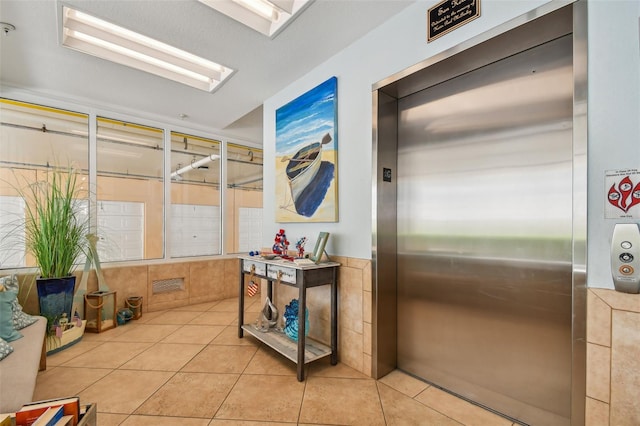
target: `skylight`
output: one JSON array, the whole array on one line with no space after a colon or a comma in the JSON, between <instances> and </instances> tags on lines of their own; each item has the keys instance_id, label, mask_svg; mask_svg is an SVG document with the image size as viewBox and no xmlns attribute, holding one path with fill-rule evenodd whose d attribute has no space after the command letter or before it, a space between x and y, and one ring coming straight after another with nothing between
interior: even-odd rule
<instances>
[{"instance_id":1,"label":"skylight","mask_svg":"<svg viewBox=\"0 0 640 426\"><path fill-rule=\"evenodd\" d=\"M206 91L211 92L234 73L234 70L132 31L105 21L80 11L63 6L62 44L67 47L101 58L153 74Z\"/></svg>"},{"instance_id":2,"label":"skylight","mask_svg":"<svg viewBox=\"0 0 640 426\"><path fill-rule=\"evenodd\" d=\"M200 2L261 33L273 39L280 32L312 2L312 0L199 0Z\"/></svg>"}]
</instances>

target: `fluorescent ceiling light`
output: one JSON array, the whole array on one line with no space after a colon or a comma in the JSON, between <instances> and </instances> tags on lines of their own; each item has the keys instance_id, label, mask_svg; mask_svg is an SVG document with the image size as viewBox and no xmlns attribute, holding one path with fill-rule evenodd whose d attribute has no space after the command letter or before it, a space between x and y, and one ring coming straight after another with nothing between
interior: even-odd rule
<instances>
[{"instance_id":1,"label":"fluorescent ceiling light","mask_svg":"<svg viewBox=\"0 0 640 426\"><path fill-rule=\"evenodd\" d=\"M198 0L202 3L225 15L267 36L273 38L281 31L310 4L314 0Z\"/></svg>"},{"instance_id":2,"label":"fluorescent ceiling light","mask_svg":"<svg viewBox=\"0 0 640 426\"><path fill-rule=\"evenodd\" d=\"M63 6L62 44L67 47L127 66L147 72L206 91L211 92L233 74L234 70L145 36L79 11Z\"/></svg>"},{"instance_id":3,"label":"fluorescent ceiling light","mask_svg":"<svg viewBox=\"0 0 640 426\"><path fill-rule=\"evenodd\" d=\"M257 14L270 21L277 21L279 17L278 11L273 4L267 1L263 0L233 0L233 1Z\"/></svg>"}]
</instances>

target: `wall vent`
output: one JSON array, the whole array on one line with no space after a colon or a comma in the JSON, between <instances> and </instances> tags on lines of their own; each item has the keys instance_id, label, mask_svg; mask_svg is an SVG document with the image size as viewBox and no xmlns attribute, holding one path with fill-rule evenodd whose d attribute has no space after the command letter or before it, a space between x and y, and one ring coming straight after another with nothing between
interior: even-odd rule
<instances>
[{"instance_id":1,"label":"wall vent","mask_svg":"<svg viewBox=\"0 0 640 426\"><path fill-rule=\"evenodd\" d=\"M152 288L153 294L166 293L176 291L180 291L184 290L184 278L170 278L172 279L157 280L152 282Z\"/></svg>"}]
</instances>

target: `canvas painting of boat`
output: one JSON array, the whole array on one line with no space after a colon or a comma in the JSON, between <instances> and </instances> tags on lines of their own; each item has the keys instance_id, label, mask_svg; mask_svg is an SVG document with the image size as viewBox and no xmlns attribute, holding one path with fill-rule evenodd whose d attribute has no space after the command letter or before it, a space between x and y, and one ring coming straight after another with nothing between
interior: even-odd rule
<instances>
[{"instance_id":1,"label":"canvas painting of boat","mask_svg":"<svg viewBox=\"0 0 640 426\"><path fill-rule=\"evenodd\" d=\"M276 219L279 222L334 222L338 220L337 197L337 78L333 77L324 82L278 109L276 113Z\"/></svg>"}]
</instances>

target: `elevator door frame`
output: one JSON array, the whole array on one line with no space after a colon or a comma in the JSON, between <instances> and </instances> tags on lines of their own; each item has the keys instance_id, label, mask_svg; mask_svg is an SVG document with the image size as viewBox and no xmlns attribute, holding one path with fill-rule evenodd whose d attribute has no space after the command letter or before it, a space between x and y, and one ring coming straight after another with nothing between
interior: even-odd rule
<instances>
[{"instance_id":1,"label":"elevator door frame","mask_svg":"<svg viewBox=\"0 0 640 426\"><path fill-rule=\"evenodd\" d=\"M394 175L397 159L398 100L438 83L567 34L572 34L573 44L573 182L572 344L571 425L584 425L586 388L586 216L587 102L587 54L586 47L587 25L586 0L580 0L568 5L551 2L444 52L383 80L373 86L373 100L372 253L372 376L379 378L394 370L397 364L396 322L397 318L396 227L397 190Z\"/></svg>"}]
</instances>

